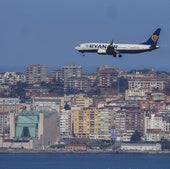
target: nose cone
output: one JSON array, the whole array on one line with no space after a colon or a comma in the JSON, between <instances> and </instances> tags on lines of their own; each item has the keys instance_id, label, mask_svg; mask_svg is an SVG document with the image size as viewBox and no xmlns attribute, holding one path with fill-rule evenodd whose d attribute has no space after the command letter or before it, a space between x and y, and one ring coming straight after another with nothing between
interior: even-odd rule
<instances>
[{"instance_id":1,"label":"nose cone","mask_svg":"<svg viewBox=\"0 0 170 169\"><path fill-rule=\"evenodd\" d=\"M76 45L75 50L79 51L79 46L77 46Z\"/></svg>"}]
</instances>

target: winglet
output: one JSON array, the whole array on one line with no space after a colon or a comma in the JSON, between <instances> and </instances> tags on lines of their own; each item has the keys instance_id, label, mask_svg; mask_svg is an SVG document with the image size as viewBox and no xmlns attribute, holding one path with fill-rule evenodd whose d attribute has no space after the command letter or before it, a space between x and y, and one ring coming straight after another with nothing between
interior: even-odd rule
<instances>
[{"instance_id":1,"label":"winglet","mask_svg":"<svg viewBox=\"0 0 170 169\"><path fill-rule=\"evenodd\" d=\"M109 45L112 46L113 46L113 40L112 40Z\"/></svg>"}]
</instances>

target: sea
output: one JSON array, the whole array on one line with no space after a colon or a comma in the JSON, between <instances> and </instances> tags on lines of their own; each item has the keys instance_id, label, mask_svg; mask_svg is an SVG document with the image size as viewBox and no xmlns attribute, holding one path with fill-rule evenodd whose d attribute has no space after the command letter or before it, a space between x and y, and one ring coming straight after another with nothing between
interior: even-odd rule
<instances>
[{"instance_id":1,"label":"sea","mask_svg":"<svg viewBox=\"0 0 170 169\"><path fill-rule=\"evenodd\" d=\"M170 155L168 154L57 154L53 153L49 154L44 153L40 154L33 153L25 154L14 153L12 154L3 153L1 154L0 155L0 169L170 169Z\"/></svg>"}]
</instances>

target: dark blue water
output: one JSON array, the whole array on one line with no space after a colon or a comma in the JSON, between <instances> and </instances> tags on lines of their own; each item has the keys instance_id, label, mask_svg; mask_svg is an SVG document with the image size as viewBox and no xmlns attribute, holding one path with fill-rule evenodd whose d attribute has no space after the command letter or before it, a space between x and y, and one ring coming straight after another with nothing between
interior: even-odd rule
<instances>
[{"instance_id":1,"label":"dark blue water","mask_svg":"<svg viewBox=\"0 0 170 169\"><path fill-rule=\"evenodd\" d=\"M170 169L170 155L156 155L134 154L0 154L0 169Z\"/></svg>"}]
</instances>

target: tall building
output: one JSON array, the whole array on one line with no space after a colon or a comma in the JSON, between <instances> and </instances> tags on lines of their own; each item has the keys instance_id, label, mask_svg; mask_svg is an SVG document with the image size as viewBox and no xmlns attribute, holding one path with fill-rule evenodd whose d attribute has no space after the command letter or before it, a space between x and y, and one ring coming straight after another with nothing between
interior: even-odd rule
<instances>
[{"instance_id":1,"label":"tall building","mask_svg":"<svg viewBox=\"0 0 170 169\"><path fill-rule=\"evenodd\" d=\"M143 136L144 132L144 116L145 114L143 110L142 112L139 108L135 108L133 107L131 108L127 108L126 113L126 131L136 131L136 130L140 132Z\"/></svg>"},{"instance_id":2,"label":"tall building","mask_svg":"<svg viewBox=\"0 0 170 169\"><path fill-rule=\"evenodd\" d=\"M111 121L111 117L113 112L107 108L103 108L105 109L99 109L98 120L99 121L98 126L98 139L105 140L111 140L111 127L112 129L111 123L112 125Z\"/></svg>"},{"instance_id":3,"label":"tall building","mask_svg":"<svg viewBox=\"0 0 170 169\"><path fill-rule=\"evenodd\" d=\"M147 111L145 118L145 127L144 125L145 129L144 128L145 132L145 140L148 141L160 141L161 137L160 139L160 134L163 128L163 119L160 113L152 111L148 112Z\"/></svg>"},{"instance_id":4,"label":"tall building","mask_svg":"<svg viewBox=\"0 0 170 169\"><path fill-rule=\"evenodd\" d=\"M105 66L97 68L97 78L98 86L101 88L110 88L112 87L114 82L117 82L119 71L119 69Z\"/></svg>"},{"instance_id":5,"label":"tall building","mask_svg":"<svg viewBox=\"0 0 170 169\"><path fill-rule=\"evenodd\" d=\"M2 138L7 139L9 138L10 122L10 112L16 113L17 114L20 108L19 102L21 101L17 98L0 98L0 137L4 137Z\"/></svg>"},{"instance_id":6,"label":"tall building","mask_svg":"<svg viewBox=\"0 0 170 169\"><path fill-rule=\"evenodd\" d=\"M71 91L69 90L80 91L87 92L89 89L89 79L82 77L71 77L64 80L64 91Z\"/></svg>"},{"instance_id":7,"label":"tall building","mask_svg":"<svg viewBox=\"0 0 170 169\"><path fill-rule=\"evenodd\" d=\"M51 80L55 79L57 80L64 81L69 78L74 77L78 78L82 77L82 68L81 66L71 65L67 65L69 66L64 66L59 69L56 70L52 72L51 76Z\"/></svg>"},{"instance_id":8,"label":"tall building","mask_svg":"<svg viewBox=\"0 0 170 169\"><path fill-rule=\"evenodd\" d=\"M72 77L81 77L82 75L82 67L80 66L73 65L69 65L67 66L63 66L61 69L61 77L64 79L62 80Z\"/></svg>"},{"instance_id":9,"label":"tall building","mask_svg":"<svg viewBox=\"0 0 170 169\"><path fill-rule=\"evenodd\" d=\"M162 116L160 114L152 113L147 113L145 117L145 133L146 133L148 129L153 129L162 130L163 125L161 124L163 123L162 120Z\"/></svg>"},{"instance_id":10,"label":"tall building","mask_svg":"<svg viewBox=\"0 0 170 169\"><path fill-rule=\"evenodd\" d=\"M123 112L121 109L119 112L118 110L115 114L115 118L114 121L115 119L114 123L115 127L115 132L116 140L121 141L123 137L126 132L126 113L123 109Z\"/></svg>"},{"instance_id":11,"label":"tall building","mask_svg":"<svg viewBox=\"0 0 170 169\"><path fill-rule=\"evenodd\" d=\"M98 109L94 108L83 108L85 109L81 109L73 110L73 131L75 135L75 137L80 138L85 138L89 139L91 136L95 136L98 135Z\"/></svg>"},{"instance_id":12,"label":"tall building","mask_svg":"<svg viewBox=\"0 0 170 169\"><path fill-rule=\"evenodd\" d=\"M63 109L60 111L60 132L61 138L70 138L72 137L72 133L71 128L72 130L71 121L71 110L67 110Z\"/></svg>"},{"instance_id":13,"label":"tall building","mask_svg":"<svg viewBox=\"0 0 170 169\"><path fill-rule=\"evenodd\" d=\"M46 67L45 67L41 65L37 64L38 65L31 65L27 67L26 68L26 82L30 84L38 82L46 81Z\"/></svg>"}]
</instances>

